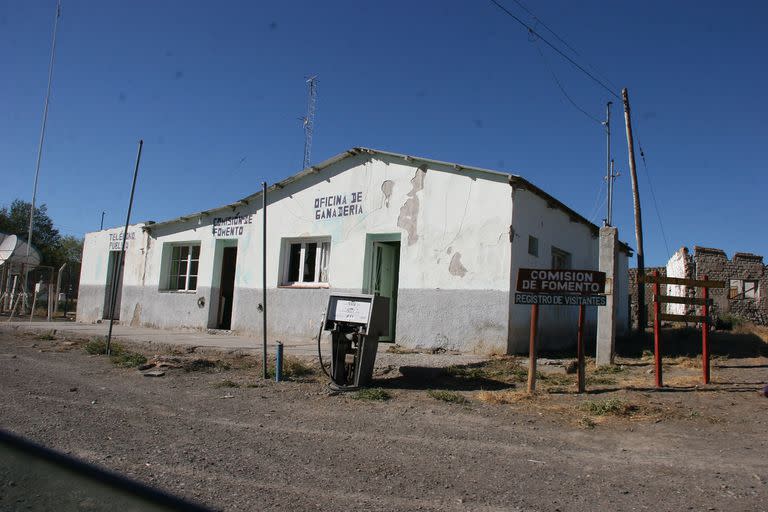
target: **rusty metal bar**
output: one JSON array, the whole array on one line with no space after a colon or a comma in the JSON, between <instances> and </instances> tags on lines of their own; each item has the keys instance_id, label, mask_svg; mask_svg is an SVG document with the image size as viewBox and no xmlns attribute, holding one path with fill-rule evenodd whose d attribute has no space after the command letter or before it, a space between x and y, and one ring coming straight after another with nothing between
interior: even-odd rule
<instances>
[{"instance_id":1,"label":"rusty metal bar","mask_svg":"<svg viewBox=\"0 0 768 512\"><path fill-rule=\"evenodd\" d=\"M704 384L710 384L710 364L709 357L708 334L709 324L707 320L708 312L708 306L707 302L709 293L707 287L703 287L703 294L704 301L703 312L704 319L702 323L702 364L703 380ZM704 278L706 281L707 277L705 274Z\"/></svg>"},{"instance_id":2,"label":"rusty metal bar","mask_svg":"<svg viewBox=\"0 0 768 512\"><path fill-rule=\"evenodd\" d=\"M654 353L655 375L655 384L657 388L663 387L662 364L660 349L660 322L661 318L660 307L660 302L654 299ZM654 296L657 297L660 295L660 284L658 280L659 272L655 270L654 275L657 279L654 284Z\"/></svg>"}]
</instances>

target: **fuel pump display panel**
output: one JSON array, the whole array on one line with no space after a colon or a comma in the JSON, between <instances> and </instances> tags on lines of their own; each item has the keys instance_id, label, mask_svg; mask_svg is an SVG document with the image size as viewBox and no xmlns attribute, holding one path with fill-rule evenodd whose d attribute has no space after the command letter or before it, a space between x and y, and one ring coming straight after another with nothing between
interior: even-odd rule
<instances>
[{"instance_id":1,"label":"fuel pump display panel","mask_svg":"<svg viewBox=\"0 0 768 512\"><path fill-rule=\"evenodd\" d=\"M336 321L364 324L369 323L371 305L370 301L352 300L347 300L337 297L330 306L329 311L329 319Z\"/></svg>"}]
</instances>

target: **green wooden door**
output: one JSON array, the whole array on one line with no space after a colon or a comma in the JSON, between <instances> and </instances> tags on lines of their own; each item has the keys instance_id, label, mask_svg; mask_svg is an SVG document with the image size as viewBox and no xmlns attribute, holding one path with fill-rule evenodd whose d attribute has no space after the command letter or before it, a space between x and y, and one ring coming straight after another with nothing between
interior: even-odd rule
<instances>
[{"instance_id":1,"label":"green wooden door","mask_svg":"<svg viewBox=\"0 0 768 512\"><path fill-rule=\"evenodd\" d=\"M379 341L386 342L394 342L395 338L395 325L397 302L398 268L399 260L399 243L395 242L373 242L373 256L372 260L370 288L371 293L377 294L389 298L390 307L389 314L389 336L381 337Z\"/></svg>"}]
</instances>

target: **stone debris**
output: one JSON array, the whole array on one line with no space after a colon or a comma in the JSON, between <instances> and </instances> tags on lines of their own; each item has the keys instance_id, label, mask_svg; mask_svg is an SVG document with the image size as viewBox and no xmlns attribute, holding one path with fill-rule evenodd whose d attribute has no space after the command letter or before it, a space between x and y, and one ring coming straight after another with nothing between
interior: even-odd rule
<instances>
[{"instance_id":1,"label":"stone debris","mask_svg":"<svg viewBox=\"0 0 768 512\"><path fill-rule=\"evenodd\" d=\"M165 375L165 372L160 370L150 370L152 371L147 371L142 373L143 376L148 377L161 377Z\"/></svg>"}]
</instances>

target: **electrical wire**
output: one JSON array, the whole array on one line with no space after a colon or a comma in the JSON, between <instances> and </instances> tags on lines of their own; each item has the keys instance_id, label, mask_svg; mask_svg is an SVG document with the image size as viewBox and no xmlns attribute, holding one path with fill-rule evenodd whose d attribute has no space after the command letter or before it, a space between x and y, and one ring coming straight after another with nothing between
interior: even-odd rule
<instances>
[{"instance_id":1,"label":"electrical wire","mask_svg":"<svg viewBox=\"0 0 768 512\"><path fill-rule=\"evenodd\" d=\"M639 136L639 124L635 122L635 131L641 158L642 160L646 178L648 182L657 217L662 235L668 258L671 258L671 254L668 243L662 219L658 205L651 177L648 168L644 151Z\"/></svg>"},{"instance_id":2,"label":"electrical wire","mask_svg":"<svg viewBox=\"0 0 768 512\"><path fill-rule=\"evenodd\" d=\"M538 52L551 74L556 84L565 97L571 104L571 105L593 121L602 126L603 122L590 114L583 108L576 103L567 92L558 78L545 56L535 39L531 42L533 43Z\"/></svg>"},{"instance_id":3,"label":"electrical wire","mask_svg":"<svg viewBox=\"0 0 768 512\"><path fill-rule=\"evenodd\" d=\"M551 29L539 18L526 6L522 2L518 0L512 0L527 13L528 13L535 22L545 28L549 32L576 55L579 56L581 55L570 45Z\"/></svg>"},{"instance_id":4,"label":"electrical wire","mask_svg":"<svg viewBox=\"0 0 768 512\"><path fill-rule=\"evenodd\" d=\"M496 6L521 25L528 30L529 34L533 35L540 39L561 56L569 62L592 80L603 88L616 98L621 100L621 97L602 81L596 77L573 59L543 37L530 26L501 4L496 0L489 0Z\"/></svg>"}]
</instances>

